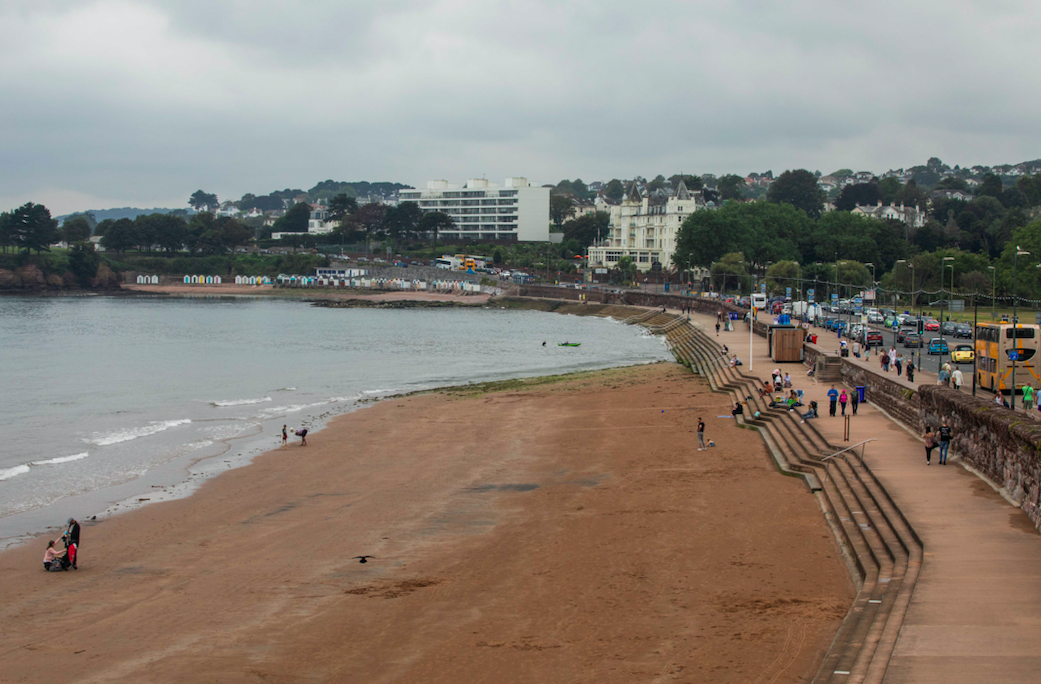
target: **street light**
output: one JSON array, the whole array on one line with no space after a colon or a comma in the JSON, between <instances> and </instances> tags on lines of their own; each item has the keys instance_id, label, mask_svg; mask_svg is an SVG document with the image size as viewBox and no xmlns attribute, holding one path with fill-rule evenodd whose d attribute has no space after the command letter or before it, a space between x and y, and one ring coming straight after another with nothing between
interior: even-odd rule
<instances>
[{"instance_id":1,"label":"street light","mask_svg":"<svg viewBox=\"0 0 1041 684\"><path fill-rule=\"evenodd\" d=\"M992 315L995 309L996 289L996 268L993 266L988 266L989 270L993 271L992 278Z\"/></svg>"},{"instance_id":2,"label":"street light","mask_svg":"<svg viewBox=\"0 0 1041 684\"><path fill-rule=\"evenodd\" d=\"M940 340L943 341L943 325L944 321L943 317L944 299L944 277L946 261L950 260L953 261L953 257L947 256L949 257L943 257L941 261L941 266L940 311L939 319L940 323ZM953 274L952 276L952 285L953 283Z\"/></svg>"},{"instance_id":3,"label":"street light","mask_svg":"<svg viewBox=\"0 0 1041 684\"><path fill-rule=\"evenodd\" d=\"M1014 257L1014 276L1013 299L1013 315L1012 319L1013 341L1013 349L1018 349L1017 345L1018 325L1017 311L1018 295L1017 285L1018 275L1018 255L1030 255L1030 252L1023 250L1017 245ZM1015 396L1016 386L1015 381L1016 359L1012 357L1011 384L1011 395L1010 406L1012 410L1015 410Z\"/></svg>"}]
</instances>

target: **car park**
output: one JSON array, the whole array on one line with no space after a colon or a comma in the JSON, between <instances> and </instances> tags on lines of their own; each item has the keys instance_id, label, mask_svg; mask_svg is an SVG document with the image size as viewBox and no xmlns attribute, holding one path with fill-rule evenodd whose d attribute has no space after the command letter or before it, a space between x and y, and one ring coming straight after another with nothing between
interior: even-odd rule
<instances>
[{"instance_id":1,"label":"car park","mask_svg":"<svg viewBox=\"0 0 1041 684\"><path fill-rule=\"evenodd\" d=\"M922 338L916 333L907 333L903 340L903 346L906 348L922 348Z\"/></svg>"},{"instance_id":2,"label":"car park","mask_svg":"<svg viewBox=\"0 0 1041 684\"><path fill-rule=\"evenodd\" d=\"M933 338L929 340L928 347L928 355L942 354L946 354L950 352L946 340L939 338Z\"/></svg>"},{"instance_id":3,"label":"car park","mask_svg":"<svg viewBox=\"0 0 1041 684\"><path fill-rule=\"evenodd\" d=\"M966 363L970 364L974 362L974 351L972 345L961 344L956 346L950 355L953 363L958 364Z\"/></svg>"}]
</instances>

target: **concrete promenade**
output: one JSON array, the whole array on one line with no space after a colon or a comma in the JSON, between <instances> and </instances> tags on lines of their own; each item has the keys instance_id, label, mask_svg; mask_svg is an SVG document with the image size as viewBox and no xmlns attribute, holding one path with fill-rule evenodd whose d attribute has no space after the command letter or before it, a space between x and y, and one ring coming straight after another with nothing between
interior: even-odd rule
<instances>
[{"instance_id":1,"label":"concrete promenade","mask_svg":"<svg viewBox=\"0 0 1041 684\"><path fill-rule=\"evenodd\" d=\"M925 559L884 680L891 683L1041 682L1041 538L1025 514L1004 500L989 484L959 465L958 455L952 451L948 466L938 466L938 449L933 452L933 464L926 466L923 441L869 403L861 404L857 415L851 418L850 441L843 440L843 419L828 417L827 386L808 378L803 364L777 364L768 359L766 339L752 336L753 358L749 359L749 331L743 322L715 337L715 316L691 314L691 321L741 358L745 372L765 379L776 366L791 373L794 387L806 391L806 401L818 400L821 414L814 427L837 449L871 438L864 457L923 541ZM876 355L858 363L912 389L918 384L937 382L934 374L918 373L914 384L882 372ZM838 349L837 337L821 335L817 343L831 349Z\"/></svg>"}]
</instances>

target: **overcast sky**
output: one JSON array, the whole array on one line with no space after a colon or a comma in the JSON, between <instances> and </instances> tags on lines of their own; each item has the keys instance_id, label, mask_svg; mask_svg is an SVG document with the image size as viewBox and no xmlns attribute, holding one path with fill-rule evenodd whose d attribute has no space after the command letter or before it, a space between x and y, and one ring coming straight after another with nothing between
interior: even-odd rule
<instances>
[{"instance_id":1,"label":"overcast sky","mask_svg":"<svg viewBox=\"0 0 1041 684\"><path fill-rule=\"evenodd\" d=\"M391 180L417 185L434 178L525 176L538 183L677 173L779 171L789 168L883 170L915 165L934 155L953 165L1012 163L1041 157L1037 110L1041 109L1041 4L1036 0L836 2L832 0L541 1L275 0L3 0L0 4L0 210L31 200L47 204L55 213L118 206L185 206L190 192L201 188L227 199L289 187L306 189L321 180Z\"/></svg>"}]
</instances>

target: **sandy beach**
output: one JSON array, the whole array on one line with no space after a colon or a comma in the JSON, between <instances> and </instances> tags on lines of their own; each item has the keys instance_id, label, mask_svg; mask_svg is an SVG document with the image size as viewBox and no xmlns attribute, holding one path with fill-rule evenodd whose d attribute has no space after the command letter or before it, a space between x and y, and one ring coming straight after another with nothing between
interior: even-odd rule
<instances>
[{"instance_id":1,"label":"sandy beach","mask_svg":"<svg viewBox=\"0 0 1041 684\"><path fill-rule=\"evenodd\" d=\"M163 285L123 284L122 290L148 293L184 296L245 295L295 297L309 299L318 299L384 301L421 301L454 302L477 305L487 302L490 296L486 294L454 294L445 292L391 291L375 294L369 292L361 293L351 289L322 288L318 289L294 289L265 286L238 285L231 283L215 285L194 285L172 284Z\"/></svg>"},{"instance_id":2,"label":"sandy beach","mask_svg":"<svg viewBox=\"0 0 1041 684\"><path fill-rule=\"evenodd\" d=\"M32 682L71 677L81 681L215 682L798 682L812 675L854 596L854 588L816 501L801 481L778 475L758 434L735 427L724 400L679 366L672 363L575 375L561 381L509 381L493 392L467 388L396 399L335 419L326 429L261 456L250 466L221 474L188 499L154 505L83 528L80 570L52 575L41 570L45 539L0 554L0 682ZM700 414L715 448L697 452L694 428ZM351 557L374 555L365 565Z\"/></svg>"}]
</instances>

